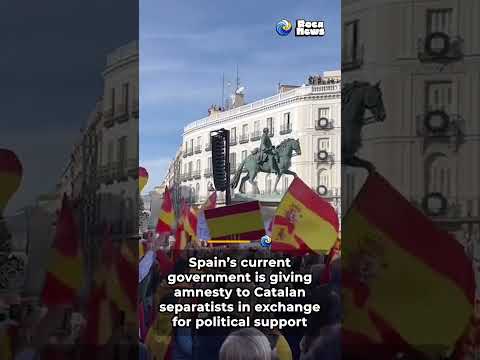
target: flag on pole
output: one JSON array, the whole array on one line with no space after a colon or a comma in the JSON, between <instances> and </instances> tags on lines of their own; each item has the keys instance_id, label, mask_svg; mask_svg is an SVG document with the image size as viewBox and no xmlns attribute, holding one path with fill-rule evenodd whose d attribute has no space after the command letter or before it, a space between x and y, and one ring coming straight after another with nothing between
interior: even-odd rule
<instances>
[{"instance_id":1,"label":"flag on pole","mask_svg":"<svg viewBox=\"0 0 480 360\"><path fill-rule=\"evenodd\" d=\"M425 216L378 174L371 174L345 217L343 225L342 247L343 331L344 349L349 349L360 357L365 356L371 359L389 358L396 352L417 352L432 358L439 358L453 348L467 326L473 313L474 291L474 279L471 261L467 257L460 243L449 234L437 228L433 222Z\"/></svg>"},{"instance_id":2,"label":"flag on pole","mask_svg":"<svg viewBox=\"0 0 480 360\"><path fill-rule=\"evenodd\" d=\"M105 282L96 287L91 294L87 310L87 324L84 334L84 342L89 345L100 346L105 345L109 340L111 338L113 326L112 322L111 303L107 296Z\"/></svg>"},{"instance_id":3,"label":"flag on pole","mask_svg":"<svg viewBox=\"0 0 480 360\"><path fill-rule=\"evenodd\" d=\"M186 232L193 241L197 238L197 230L198 216L196 210L190 206L186 206L184 209L183 220L183 224L185 232Z\"/></svg>"},{"instance_id":4,"label":"flag on pole","mask_svg":"<svg viewBox=\"0 0 480 360\"><path fill-rule=\"evenodd\" d=\"M58 217L55 238L51 251L42 296L43 303L48 306L63 305L73 304L78 292L83 285L83 267L82 258L80 253L79 234L72 209L66 195L64 195L60 212Z\"/></svg>"},{"instance_id":5,"label":"flag on pole","mask_svg":"<svg viewBox=\"0 0 480 360\"><path fill-rule=\"evenodd\" d=\"M338 216L335 210L331 205L312 190L300 179L300 178L296 177L293 181L278 206L276 213L272 222L271 237L272 243L272 251L294 252L300 254L305 254L311 252L319 253L329 251L332 247L337 239L339 230L339 221Z\"/></svg>"},{"instance_id":6,"label":"flag on pole","mask_svg":"<svg viewBox=\"0 0 480 360\"><path fill-rule=\"evenodd\" d=\"M156 233L171 233L174 225L175 220L175 216L174 211L170 190L166 187L164 192L164 196L159 216L156 227Z\"/></svg>"},{"instance_id":7,"label":"flag on pole","mask_svg":"<svg viewBox=\"0 0 480 360\"><path fill-rule=\"evenodd\" d=\"M224 240L228 239L249 240L259 241L265 233L264 223L260 209L260 205L258 201L252 201L228 206L205 210L205 216L212 240Z\"/></svg>"},{"instance_id":8,"label":"flag on pole","mask_svg":"<svg viewBox=\"0 0 480 360\"><path fill-rule=\"evenodd\" d=\"M203 210L206 210L215 208L217 204L217 193L215 190L207 199L203 206L202 207Z\"/></svg>"}]
</instances>

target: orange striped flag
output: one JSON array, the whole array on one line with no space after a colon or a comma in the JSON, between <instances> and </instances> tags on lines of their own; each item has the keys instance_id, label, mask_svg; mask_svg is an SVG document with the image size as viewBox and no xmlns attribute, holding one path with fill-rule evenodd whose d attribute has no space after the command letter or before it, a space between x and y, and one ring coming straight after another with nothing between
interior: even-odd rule
<instances>
[{"instance_id":1,"label":"orange striped flag","mask_svg":"<svg viewBox=\"0 0 480 360\"><path fill-rule=\"evenodd\" d=\"M73 304L77 294L83 285L83 265L79 245L79 234L72 209L66 195L64 195L60 212L58 218L55 239L51 251L51 257L48 266L42 296L44 304L48 306Z\"/></svg>"},{"instance_id":2,"label":"orange striped flag","mask_svg":"<svg viewBox=\"0 0 480 360\"><path fill-rule=\"evenodd\" d=\"M166 187L164 192L164 196L156 228L156 233L171 233L174 225L175 220L175 216L174 211L170 190Z\"/></svg>"},{"instance_id":3,"label":"orange striped flag","mask_svg":"<svg viewBox=\"0 0 480 360\"><path fill-rule=\"evenodd\" d=\"M438 229L434 223L414 207L379 174L371 174L345 217L343 225L342 247L343 331L344 349L349 349L361 358L380 359L390 358L396 352L420 353L422 357L439 358L452 349L468 324L473 313L474 293L474 279L471 261L467 257L461 245L448 233Z\"/></svg>"},{"instance_id":4,"label":"orange striped flag","mask_svg":"<svg viewBox=\"0 0 480 360\"><path fill-rule=\"evenodd\" d=\"M265 233L264 223L260 209L260 205L258 201L252 201L213 209L205 210L205 216L210 234L212 240L218 240L235 239L259 241Z\"/></svg>"},{"instance_id":5,"label":"orange striped flag","mask_svg":"<svg viewBox=\"0 0 480 360\"><path fill-rule=\"evenodd\" d=\"M279 204L274 218L271 232L272 250L275 251L294 252L298 254L305 254L309 252L326 252L331 249L338 237L339 227L339 221L337 213L331 205L312 190L299 178L295 178Z\"/></svg>"}]
</instances>

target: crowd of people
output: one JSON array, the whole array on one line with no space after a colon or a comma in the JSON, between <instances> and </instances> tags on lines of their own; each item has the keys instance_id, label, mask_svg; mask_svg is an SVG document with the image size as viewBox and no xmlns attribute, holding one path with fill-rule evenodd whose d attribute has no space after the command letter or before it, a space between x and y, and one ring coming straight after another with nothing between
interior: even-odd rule
<instances>
[{"instance_id":1,"label":"crowd of people","mask_svg":"<svg viewBox=\"0 0 480 360\"><path fill-rule=\"evenodd\" d=\"M140 293L142 317L140 323L140 339L141 359L150 360L169 358L173 360L198 360L202 359L237 360L264 360L269 359L287 360L340 359L340 326L341 310L340 287L340 249L339 244L327 255L308 254L303 256L271 252L261 248L244 250L221 248L188 249L176 254L157 250L157 260L150 272L140 286ZM199 258L227 257L244 258L291 258L292 267L288 269L263 269L266 273L277 271L313 274L311 285L295 283L283 284L292 288L304 288L307 294L306 298L286 298L280 300L286 303L320 304L320 311L307 315L299 313L278 313L222 314L240 317L245 316L265 318L295 318L308 317L307 327L286 327L282 329L258 329L251 327L243 328L233 327L229 328L207 327L196 329L193 321L191 326L173 328L169 322L172 318L157 312L161 303L191 302L202 303L212 299L179 299L171 295L174 287L167 285L165 278L170 273L190 273L198 270L188 268L188 259L193 256ZM260 285L252 282L251 284L182 284L178 286L224 287L228 286L253 288ZM259 269L242 269L238 268L203 269L203 271L227 273L245 271L253 273ZM218 314L199 313L179 314L186 318L207 318ZM253 296L248 300L252 304L273 299L257 298ZM240 300L235 297L227 300L235 304ZM175 262L168 262L170 258L175 258Z\"/></svg>"}]
</instances>

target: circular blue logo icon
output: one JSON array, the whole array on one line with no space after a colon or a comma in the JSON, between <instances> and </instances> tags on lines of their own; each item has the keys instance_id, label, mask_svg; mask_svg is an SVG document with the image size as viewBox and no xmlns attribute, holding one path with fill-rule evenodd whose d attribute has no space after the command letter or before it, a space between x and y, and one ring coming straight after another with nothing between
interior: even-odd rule
<instances>
[{"instance_id":1,"label":"circular blue logo icon","mask_svg":"<svg viewBox=\"0 0 480 360\"><path fill-rule=\"evenodd\" d=\"M270 247L271 245L271 239L268 235L264 235L261 239L260 241L260 245L265 248Z\"/></svg>"},{"instance_id":2,"label":"circular blue logo icon","mask_svg":"<svg viewBox=\"0 0 480 360\"><path fill-rule=\"evenodd\" d=\"M292 25L290 21L286 19L283 19L276 23L276 32L281 36L286 36L290 33L292 29Z\"/></svg>"}]
</instances>

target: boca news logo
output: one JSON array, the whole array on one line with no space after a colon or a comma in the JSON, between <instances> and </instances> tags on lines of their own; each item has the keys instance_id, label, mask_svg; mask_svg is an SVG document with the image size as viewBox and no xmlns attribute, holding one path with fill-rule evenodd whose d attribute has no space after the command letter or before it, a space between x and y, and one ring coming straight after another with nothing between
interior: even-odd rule
<instances>
[{"instance_id":1,"label":"boca news logo","mask_svg":"<svg viewBox=\"0 0 480 360\"><path fill-rule=\"evenodd\" d=\"M325 35L325 30L324 21L309 21L302 19L297 19L296 22L295 32L295 36L300 37L321 37ZM290 33L292 29L292 25L290 21L286 19L283 19L276 23L276 30L278 35L282 36L286 36Z\"/></svg>"}]
</instances>

